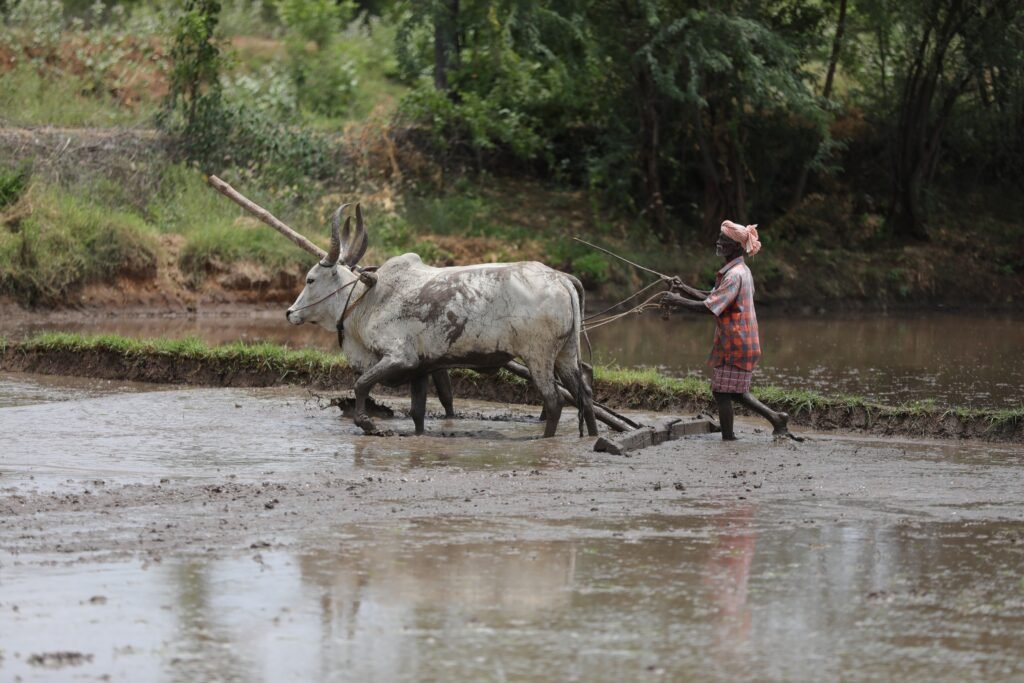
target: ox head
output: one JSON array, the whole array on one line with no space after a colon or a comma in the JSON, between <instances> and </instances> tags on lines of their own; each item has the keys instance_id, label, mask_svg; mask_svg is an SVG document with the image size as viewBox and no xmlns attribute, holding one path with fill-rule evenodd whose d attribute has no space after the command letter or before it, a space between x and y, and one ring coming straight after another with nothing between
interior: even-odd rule
<instances>
[{"instance_id":1,"label":"ox head","mask_svg":"<svg viewBox=\"0 0 1024 683\"><path fill-rule=\"evenodd\" d=\"M343 204L331 216L331 242L330 251L307 273L305 288L285 314L291 324L316 323L334 332L344 309L345 303L359 279L357 263L367 250L368 240L363 222L360 205L356 205L356 229L354 233L351 228L351 217L346 218L342 229L341 216L348 204Z\"/></svg>"}]
</instances>

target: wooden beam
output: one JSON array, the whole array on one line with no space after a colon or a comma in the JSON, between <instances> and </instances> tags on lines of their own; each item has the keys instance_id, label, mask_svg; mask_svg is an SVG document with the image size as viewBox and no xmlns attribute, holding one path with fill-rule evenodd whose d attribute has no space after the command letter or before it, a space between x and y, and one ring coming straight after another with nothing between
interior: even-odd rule
<instances>
[{"instance_id":1,"label":"wooden beam","mask_svg":"<svg viewBox=\"0 0 1024 683\"><path fill-rule=\"evenodd\" d=\"M678 417L668 417L657 420L653 425L647 425L621 434L602 436L595 442L594 451L627 456L630 452L686 436L720 431L718 424L706 417L699 417L686 419Z\"/></svg>"},{"instance_id":2,"label":"wooden beam","mask_svg":"<svg viewBox=\"0 0 1024 683\"><path fill-rule=\"evenodd\" d=\"M327 252L320 248L275 217L270 212L243 196L227 183L213 175L209 175L208 182L211 186L268 225L276 230L301 248L322 260L327 256Z\"/></svg>"}]
</instances>

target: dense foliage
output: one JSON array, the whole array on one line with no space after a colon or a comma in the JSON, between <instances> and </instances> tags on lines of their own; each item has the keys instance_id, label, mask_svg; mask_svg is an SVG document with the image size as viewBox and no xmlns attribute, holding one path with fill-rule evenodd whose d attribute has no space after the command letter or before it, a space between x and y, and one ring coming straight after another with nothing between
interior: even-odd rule
<instances>
[{"instance_id":1,"label":"dense foliage","mask_svg":"<svg viewBox=\"0 0 1024 683\"><path fill-rule=\"evenodd\" d=\"M648 234L668 244L707 234L724 218L773 225L769 239L817 241L861 248L893 240L925 240L934 234L935 217L981 205L996 211L991 196L1015 206L1024 173L1024 7L1018 0L594 0L135 0L107 5L82 0L1 0L5 90L19 96L1 111L34 111L69 126L100 116L68 105L68 94L54 113L24 95L41 91L43 80L141 111L156 92L163 101L161 123L180 137L183 154L205 170L233 171L289 188L355 173L337 143L343 126L383 105L387 116L378 153L364 135L358 154L383 156L395 174L394 139L413 140L447 178L468 171L525 175L591 191L605 211L640 219ZM165 91L139 92L141 72L167 83Z\"/></svg>"},{"instance_id":2,"label":"dense foliage","mask_svg":"<svg viewBox=\"0 0 1024 683\"><path fill-rule=\"evenodd\" d=\"M738 220L771 220L798 205L808 192L846 193L865 211L883 214L890 235L927 239L929 212L936 208L941 189L968 176L999 184L1020 184L1024 134L1024 6L1011 0L796 0L706 2L583 0L537 3L514 0L433 0L395 3L401 24L397 48L404 76L416 86L403 111L433 129L436 140L477 154L497 148L548 173L585 181L603 191L608 201L644 213L652 231L664 241L686 237L681 225L713 227L725 216Z\"/></svg>"}]
</instances>

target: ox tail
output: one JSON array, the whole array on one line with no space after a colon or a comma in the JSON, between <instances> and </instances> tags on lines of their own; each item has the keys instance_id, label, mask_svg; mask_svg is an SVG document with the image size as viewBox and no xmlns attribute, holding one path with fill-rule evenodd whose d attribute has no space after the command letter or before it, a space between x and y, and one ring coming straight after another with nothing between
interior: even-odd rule
<instances>
[{"instance_id":1,"label":"ox tail","mask_svg":"<svg viewBox=\"0 0 1024 683\"><path fill-rule=\"evenodd\" d=\"M565 274L575 290L576 295L573 308L573 338L576 348L578 388L575 395L578 413L579 433L583 437L585 424L589 433L592 437L597 435L596 421L593 409L593 352L591 343L583 324L585 313L585 290L580 280L573 275ZM586 344L588 353L589 363L584 362L580 345L581 335Z\"/></svg>"},{"instance_id":2,"label":"ox tail","mask_svg":"<svg viewBox=\"0 0 1024 683\"><path fill-rule=\"evenodd\" d=\"M572 274L566 274L576 291L579 307L579 315L578 320L579 324L579 328L576 332L578 337L582 336L587 348L589 365L592 367L593 363L593 351L591 342L587 331L582 323L585 315L585 290L580 280ZM581 361L582 364L582 355L580 355Z\"/></svg>"}]
</instances>

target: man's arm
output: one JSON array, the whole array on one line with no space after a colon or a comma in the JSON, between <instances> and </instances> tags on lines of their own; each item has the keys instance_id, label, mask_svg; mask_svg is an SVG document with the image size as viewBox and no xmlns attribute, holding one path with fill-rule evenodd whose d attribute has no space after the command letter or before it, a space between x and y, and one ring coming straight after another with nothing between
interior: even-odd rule
<instances>
[{"instance_id":1,"label":"man's arm","mask_svg":"<svg viewBox=\"0 0 1024 683\"><path fill-rule=\"evenodd\" d=\"M683 283L679 277L666 278L663 279L670 287L673 292L682 292L686 294L692 299L702 301L708 297L709 291L700 290Z\"/></svg>"},{"instance_id":2,"label":"man's arm","mask_svg":"<svg viewBox=\"0 0 1024 683\"><path fill-rule=\"evenodd\" d=\"M662 305L675 308L679 308L699 313L701 312L706 313L713 314L711 310L702 301L688 298L673 292L665 292L662 296L661 301Z\"/></svg>"}]
</instances>

